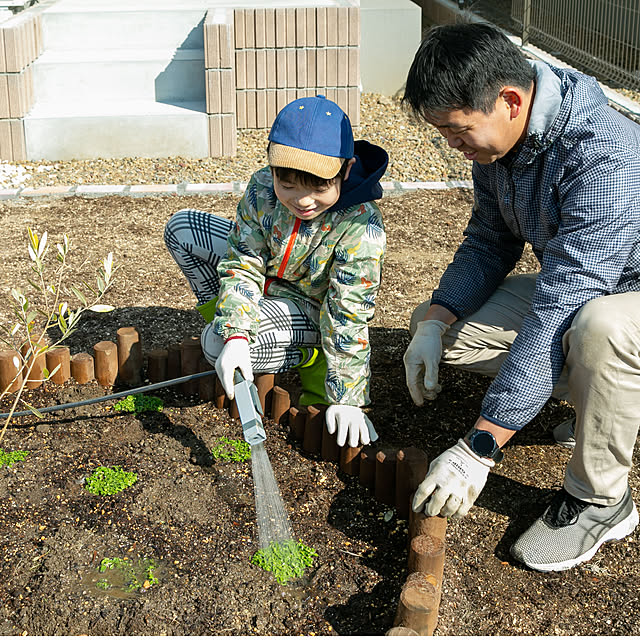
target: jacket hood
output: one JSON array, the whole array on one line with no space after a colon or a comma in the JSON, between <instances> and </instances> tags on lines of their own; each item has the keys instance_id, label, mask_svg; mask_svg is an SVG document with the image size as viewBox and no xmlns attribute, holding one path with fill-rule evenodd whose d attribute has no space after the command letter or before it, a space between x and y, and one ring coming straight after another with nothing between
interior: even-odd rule
<instances>
[{"instance_id":1,"label":"jacket hood","mask_svg":"<svg viewBox=\"0 0 640 640\"><path fill-rule=\"evenodd\" d=\"M586 121L592 119L597 112L608 105L607 99L595 78L570 69L562 69L540 62L531 62L536 72L536 92L531 112L526 140L523 145L525 155L534 155L547 148L557 140L559 136L570 134L572 129L582 129Z\"/></svg>"},{"instance_id":2,"label":"jacket hood","mask_svg":"<svg viewBox=\"0 0 640 640\"><path fill-rule=\"evenodd\" d=\"M354 142L354 154L356 161L352 166L347 180L342 183L340 198L328 211L336 211L381 198L384 191L379 181L385 172L388 164L388 153L380 147L363 140L359 140Z\"/></svg>"}]
</instances>

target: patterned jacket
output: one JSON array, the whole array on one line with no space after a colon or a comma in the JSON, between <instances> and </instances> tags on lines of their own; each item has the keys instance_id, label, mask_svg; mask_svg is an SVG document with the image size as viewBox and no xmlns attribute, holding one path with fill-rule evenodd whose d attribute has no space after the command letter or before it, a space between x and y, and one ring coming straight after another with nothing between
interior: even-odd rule
<instances>
[{"instance_id":1,"label":"patterned jacket","mask_svg":"<svg viewBox=\"0 0 640 640\"><path fill-rule=\"evenodd\" d=\"M327 362L326 394L330 402L364 407L369 402L370 354L368 323L373 316L376 297L380 284L386 237L380 210L374 202L368 201L347 204L365 194L372 199L382 194L378 180L386 168L387 156L381 148L374 147L383 154L383 164L377 167L375 174L364 171L361 161L350 188L330 210L313 220L303 221L292 215L276 198L270 168L266 167L253 175L237 208L236 224L229 237L227 255L218 266L221 286L213 330L224 338L234 333L243 333L252 341L257 334L259 322L258 299L264 295L297 299L310 311L310 317L317 321ZM361 179L365 172L369 183L364 190L354 188Z\"/></svg>"},{"instance_id":2,"label":"patterned jacket","mask_svg":"<svg viewBox=\"0 0 640 640\"><path fill-rule=\"evenodd\" d=\"M509 354L484 398L481 414L490 421L516 431L535 417L548 399L564 365L562 339L575 314L590 298L640 289L640 127L608 106L606 98L594 79L574 71L557 69L542 63L534 63L537 75L535 96L527 136L522 145L506 157L488 165L473 164L475 202L465 237L432 297L433 302L445 306L461 319L479 308L514 267L526 243L530 243L541 265L531 306Z\"/></svg>"}]
</instances>

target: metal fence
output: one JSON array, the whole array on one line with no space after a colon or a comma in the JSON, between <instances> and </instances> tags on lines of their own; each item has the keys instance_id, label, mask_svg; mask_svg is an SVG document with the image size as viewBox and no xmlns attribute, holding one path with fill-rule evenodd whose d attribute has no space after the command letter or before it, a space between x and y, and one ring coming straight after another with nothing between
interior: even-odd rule
<instances>
[{"instance_id":1,"label":"metal fence","mask_svg":"<svg viewBox=\"0 0 640 640\"><path fill-rule=\"evenodd\" d=\"M640 90L640 0L512 0L511 11L512 19L521 27L523 44L530 42L563 59L571 64L612 84Z\"/></svg>"}]
</instances>

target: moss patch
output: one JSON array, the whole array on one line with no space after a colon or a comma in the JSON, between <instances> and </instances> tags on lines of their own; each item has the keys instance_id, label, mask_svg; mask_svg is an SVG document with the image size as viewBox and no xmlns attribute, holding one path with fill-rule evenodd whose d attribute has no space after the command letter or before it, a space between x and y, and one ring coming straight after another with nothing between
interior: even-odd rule
<instances>
[{"instance_id":1,"label":"moss patch","mask_svg":"<svg viewBox=\"0 0 640 640\"><path fill-rule=\"evenodd\" d=\"M252 558L251 563L273 573L278 583L285 584L292 579L302 577L306 568L312 566L314 557L318 555L314 549L305 545L300 541L289 540L284 542L273 542L267 547L256 552Z\"/></svg>"},{"instance_id":2,"label":"moss patch","mask_svg":"<svg viewBox=\"0 0 640 640\"><path fill-rule=\"evenodd\" d=\"M137 474L125 471L120 466L115 466L111 468L102 466L95 469L91 476L86 479L85 484L87 491L96 495L114 495L131 486L137 481Z\"/></svg>"}]
</instances>

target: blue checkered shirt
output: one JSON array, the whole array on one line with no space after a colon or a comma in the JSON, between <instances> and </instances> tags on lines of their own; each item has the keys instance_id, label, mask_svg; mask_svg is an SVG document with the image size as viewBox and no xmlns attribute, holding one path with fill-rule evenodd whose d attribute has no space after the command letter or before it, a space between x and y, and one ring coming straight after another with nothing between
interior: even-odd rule
<instances>
[{"instance_id":1,"label":"blue checkered shirt","mask_svg":"<svg viewBox=\"0 0 640 640\"><path fill-rule=\"evenodd\" d=\"M640 127L608 106L606 98L594 79L574 71L557 69L542 63L533 63L537 70L536 92L526 139L520 147L492 165L473 165L474 207L461 244L432 297L432 302L446 307L461 319L480 308L514 267L529 242L541 265L531 306L509 354L485 396L480 414L491 422L518 431L536 416L551 394L564 365L562 338L577 311L588 301L599 296L640 290Z\"/></svg>"}]
</instances>

